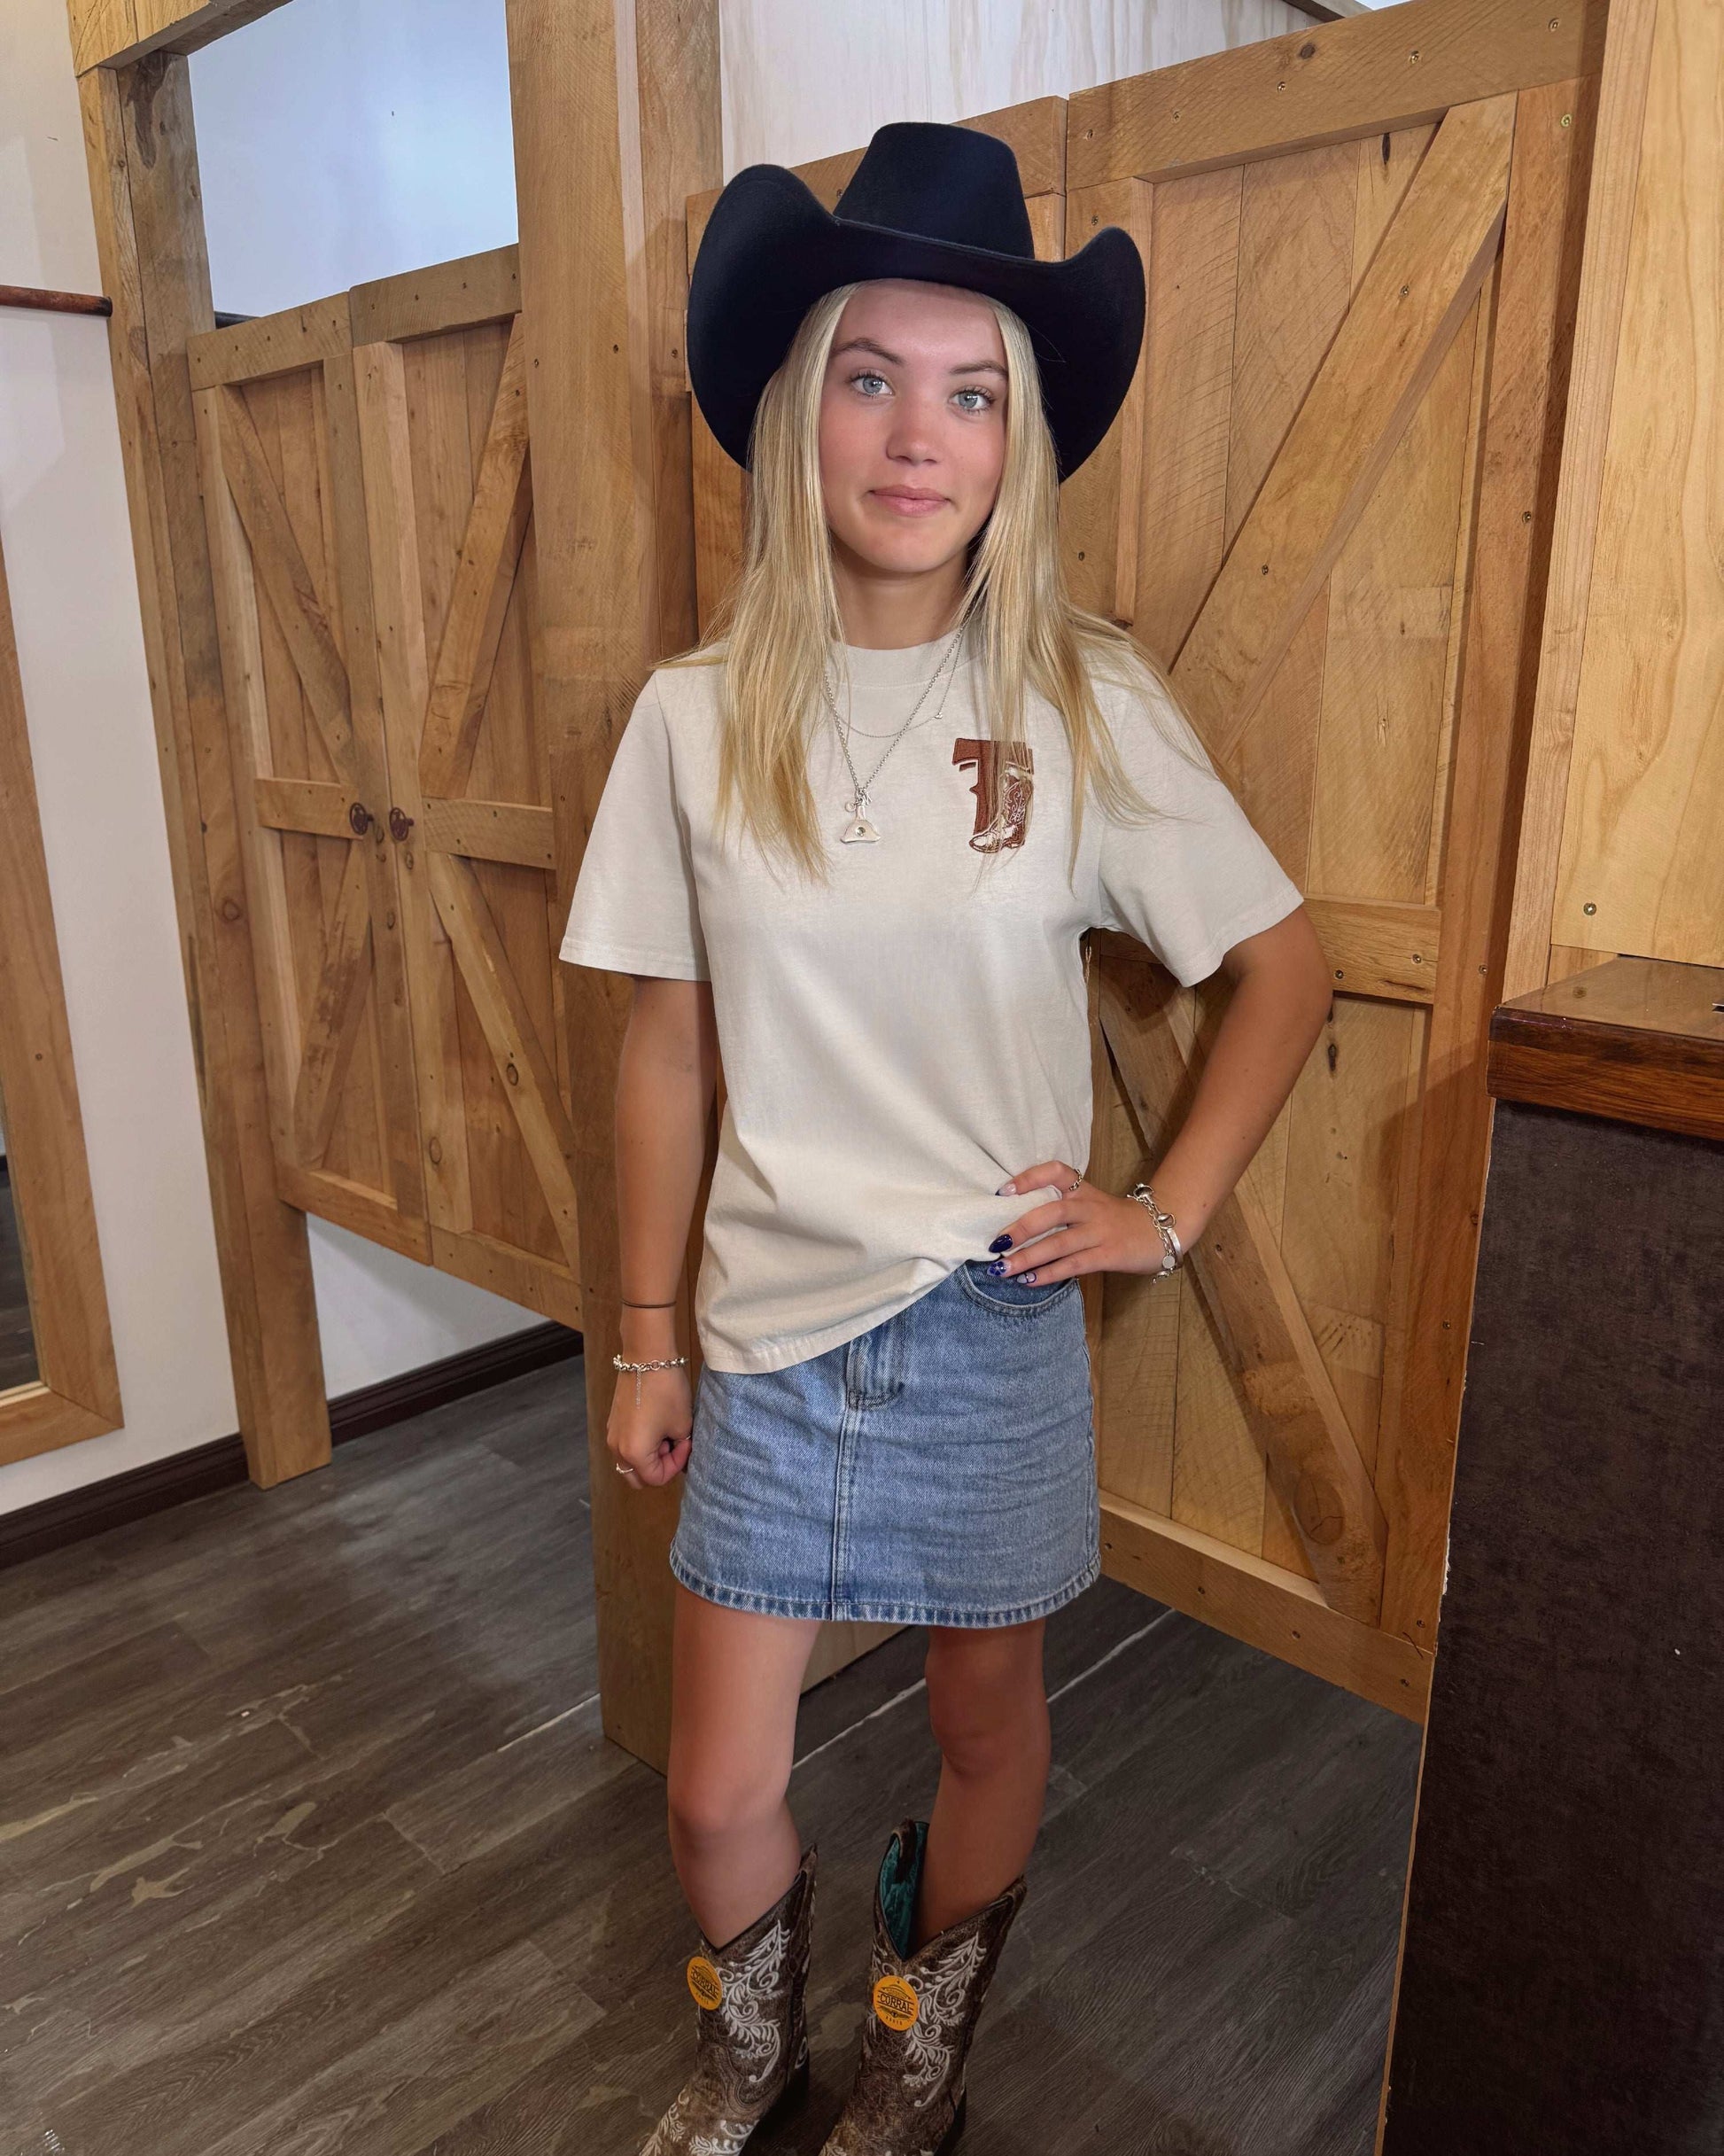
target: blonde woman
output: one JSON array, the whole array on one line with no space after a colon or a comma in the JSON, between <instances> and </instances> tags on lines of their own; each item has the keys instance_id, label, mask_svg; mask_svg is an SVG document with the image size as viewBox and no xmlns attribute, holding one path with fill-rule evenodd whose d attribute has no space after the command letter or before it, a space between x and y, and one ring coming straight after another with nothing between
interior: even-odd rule
<instances>
[{"instance_id":1,"label":"blonde woman","mask_svg":"<svg viewBox=\"0 0 1724 2156\"><path fill-rule=\"evenodd\" d=\"M687 1475L671 1564L677 1581L669 1818L672 1855L702 1939L687 1975L698 2008L694 2069L645 2145L648 2156L733 2156L807 2081L806 1983L816 1864L786 1803L800 1680L824 1619L928 1626L927 1693L942 1769L930 1817L896 1826L879 1872L859 2060L827 2156L934 2156L962 2132L969 2041L1024 1885L1050 1764L1043 1623L1098 1576L1099 1518L1081 1275L1104 1269L1155 1274L1177 1265L1262 1141L1322 1027L1327 974L1299 894L1214 770L1161 675L1121 631L1069 603L1055 550L1059 484L1100 441L1130 384L1143 333L1143 269L1129 235L1109 227L1068 261L1037 262L1012 152L974 129L907 123L880 129L834 214L780 167L740 173L715 206L691 279L687 344L694 391L720 444L751 471L746 564L723 633L651 675L619 741L575 891L563 957L636 977L617 1097L623 1345L607 1439L616 1471L636 1488ZM1235 986L1186 1121L1145 1186L1117 1194L1084 1180L1092 1101L1081 936L1093 923L1134 933L1185 984L1224 968ZM694 1311L703 1368L693 1399L674 1310L721 1049L726 1094Z\"/></svg>"}]
</instances>

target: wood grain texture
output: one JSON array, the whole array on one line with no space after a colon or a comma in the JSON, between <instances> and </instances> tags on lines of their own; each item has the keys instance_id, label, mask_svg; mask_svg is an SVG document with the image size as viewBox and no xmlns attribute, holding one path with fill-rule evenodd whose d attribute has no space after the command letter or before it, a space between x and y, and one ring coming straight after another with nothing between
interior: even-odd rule
<instances>
[{"instance_id":1,"label":"wood grain texture","mask_svg":"<svg viewBox=\"0 0 1724 2156\"><path fill-rule=\"evenodd\" d=\"M613 6L609 0L511 0L508 12L540 612L532 691L546 740L556 842L555 907L565 913L612 752L640 687L658 657L694 642L695 544L688 502L690 437L681 324L687 255L681 214L688 196L720 180L716 15L662 0ZM607 1732L646 1758L666 1756L672 1584L664 1560L678 1502L675 1491L625 1491L606 1467L594 1489L600 1675ZM619 1331L612 1111L626 1003L626 985L590 969L566 969L561 1017L570 1074L591 1442L601 1462ZM686 1280L680 1336L690 1338Z\"/></svg>"},{"instance_id":2,"label":"wood grain texture","mask_svg":"<svg viewBox=\"0 0 1724 2156\"><path fill-rule=\"evenodd\" d=\"M1425 1048L1417 1169L1409 1173L1405 1237L1410 1254L1384 1385L1386 1444L1378 1471L1392 1525L1383 1623L1425 1645L1433 1638L1441 1594L1448 1499L1466 1356L1467 1326L1491 1124L1483 1072L1490 1012L1500 997L1513 857L1512 806L1529 736L1578 287L1596 84L1578 82L1525 91L1518 99L1508 212L1492 328L1492 381L1481 447L1462 691L1456 718L1441 885L1443 940Z\"/></svg>"},{"instance_id":3,"label":"wood grain texture","mask_svg":"<svg viewBox=\"0 0 1724 2156\"><path fill-rule=\"evenodd\" d=\"M1329 1605L1363 1625L1375 1623L1381 1596L1385 1524L1370 1477L1259 1203L1242 1181L1217 1209L1188 1259L1208 1318L1223 1348L1239 1413L1267 1462L1269 1475L1297 1525L1306 1553ZM1110 1050L1153 1150L1160 1152L1182 1115L1191 1080L1190 1062L1166 1013L1156 1019L1106 970L1101 977L1101 1018ZM1254 1477L1260 1513L1262 1481Z\"/></svg>"},{"instance_id":4,"label":"wood grain texture","mask_svg":"<svg viewBox=\"0 0 1724 2156\"><path fill-rule=\"evenodd\" d=\"M1601 0L1571 0L1557 8L1542 0L1404 0L1404 4L1325 26L1306 25L1246 49L1245 56L1220 54L1074 94L1066 184L1074 189L1133 175L1153 181L1441 120L1450 108L1598 71L1608 12Z\"/></svg>"},{"instance_id":5,"label":"wood grain texture","mask_svg":"<svg viewBox=\"0 0 1724 2156\"><path fill-rule=\"evenodd\" d=\"M1724 1140L1724 970L1625 955L1503 1005L1491 1014L1487 1085L1492 1095Z\"/></svg>"},{"instance_id":6,"label":"wood grain texture","mask_svg":"<svg viewBox=\"0 0 1724 2156\"><path fill-rule=\"evenodd\" d=\"M1503 994L1518 998L1557 977L1552 953L1552 920L1618 358L1627 296L1641 152L1658 0L1614 0L1597 96L1596 139L1592 162L1560 483L1557 503L1532 740L1527 756Z\"/></svg>"},{"instance_id":7,"label":"wood grain texture","mask_svg":"<svg viewBox=\"0 0 1724 2156\"><path fill-rule=\"evenodd\" d=\"M21 1250L26 1328L35 1343L31 1379L14 1394L10 1381L0 1396L0 1462L13 1460L120 1427L123 1414L37 799L6 569L0 555L0 828L6 838L0 849L0 1103L5 1117L7 1204Z\"/></svg>"},{"instance_id":8,"label":"wood grain texture","mask_svg":"<svg viewBox=\"0 0 1724 2156\"><path fill-rule=\"evenodd\" d=\"M239 1421L253 1479L265 1486L326 1462L330 1455L305 1218L275 1192L262 1038L206 535L202 510L187 346L214 326L198 191L195 140L184 60L161 58L124 71L94 68L81 78L81 98L103 285L114 302L110 346L194 1047Z\"/></svg>"},{"instance_id":9,"label":"wood grain texture","mask_svg":"<svg viewBox=\"0 0 1724 2156\"><path fill-rule=\"evenodd\" d=\"M286 0L68 0L75 67L80 74L98 66L117 68L133 64L152 54L186 55L284 4Z\"/></svg>"},{"instance_id":10,"label":"wood grain texture","mask_svg":"<svg viewBox=\"0 0 1724 2156\"><path fill-rule=\"evenodd\" d=\"M1724 18L1703 0L1666 0L1652 32L1634 207L1604 460L1550 932L1553 942L1715 966L1724 963L1724 556L1720 544L1719 468L1724 455L1724 136L1718 88L1724 73Z\"/></svg>"},{"instance_id":11,"label":"wood grain texture","mask_svg":"<svg viewBox=\"0 0 1724 2156\"><path fill-rule=\"evenodd\" d=\"M1247 517L1174 668L1174 677L1213 756L1226 765L1308 612L1385 473L1472 302L1498 247L1513 127L1513 100L1497 98L1456 109L1443 122Z\"/></svg>"}]
</instances>

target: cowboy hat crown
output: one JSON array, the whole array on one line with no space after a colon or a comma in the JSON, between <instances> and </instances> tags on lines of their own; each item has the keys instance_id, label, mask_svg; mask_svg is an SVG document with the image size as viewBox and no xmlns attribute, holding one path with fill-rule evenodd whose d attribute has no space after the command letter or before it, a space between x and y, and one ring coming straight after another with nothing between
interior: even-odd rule
<instances>
[{"instance_id":1,"label":"cowboy hat crown","mask_svg":"<svg viewBox=\"0 0 1724 2156\"><path fill-rule=\"evenodd\" d=\"M839 285L879 278L907 278L950 284L994 297L1020 315L1030 334L1061 479L1076 469L1100 442L1128 391L1142 340L1145 308L1143 266L1134 241L1121 227L1105 227L1068 260L1038 261L1015 157L1008 144L975 128L938 123L894 122L878 128L832 212L787 167L757 163L734 175L714 204L690 276L687 350L693 393L717 440L736 463L746 464L757 402L812 301Z\"/></svg>"}]
</instances>

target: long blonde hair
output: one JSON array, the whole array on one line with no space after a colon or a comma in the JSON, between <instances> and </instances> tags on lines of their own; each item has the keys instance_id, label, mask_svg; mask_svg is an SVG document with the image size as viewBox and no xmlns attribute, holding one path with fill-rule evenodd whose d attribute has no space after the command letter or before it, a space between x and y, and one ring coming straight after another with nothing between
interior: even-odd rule
<instances>
[{"instance_id":1,"label":"long blonde hair","mask_svg":"<svg viewBox=\"0 0 1724 2156\"><path fill-rule=\"evenodd\" d=\"M819 471L819 409L830 346L854 283L831 290L811 306L762 396L754 421L744 562L741 575L699 644L666 665L724 665L717 821L721 830L737 811L765 852L779 851L819 878L828 867L806 773L805 715L820 703L827 654L843 636ZM1068 876L1075 874L1085 798L1091 789L1107 814L1127 822L1167 813L1147 801L1129 777L1094 690L1097 678L1132 690L1174 751L1192 759L1186 743L1163 720L1156 690L1177 704L1161 666L1114 623L1076 605L1066 588L1058 541L1058 470L1029 331L1016 312L990 297L1006 348L1007 380L1006 455L997 502L971 548L959 619L975 624L986 694L976 697L990 738L1007 742L1020 736L1027 690L1039 692L1064 720L1072 768L1072 834Z\"/></svg>"}]
</instances>

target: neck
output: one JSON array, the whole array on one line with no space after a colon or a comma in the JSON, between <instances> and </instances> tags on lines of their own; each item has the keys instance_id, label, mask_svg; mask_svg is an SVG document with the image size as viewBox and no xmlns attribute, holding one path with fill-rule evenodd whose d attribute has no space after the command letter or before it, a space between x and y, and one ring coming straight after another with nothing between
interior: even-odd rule
<instances>
[{"instance_id":1,"label":"neck","mask_svg":"<svg viewBox=\"0 0 1724 2156\"><path fill-rule=\"evenodd\" d=\"M912 573L893 573L876 570L835 541L833 564L844 642L859 648L888 650L909 648L933 642L955 628L964 583L964 562L961 555L933 570Z\"/></svg>"}]
</instances>

